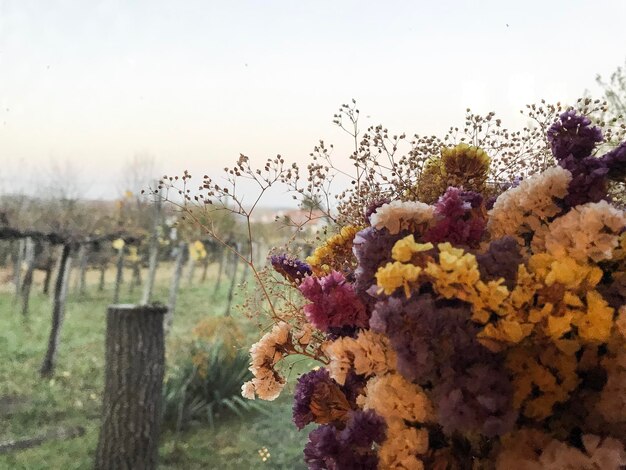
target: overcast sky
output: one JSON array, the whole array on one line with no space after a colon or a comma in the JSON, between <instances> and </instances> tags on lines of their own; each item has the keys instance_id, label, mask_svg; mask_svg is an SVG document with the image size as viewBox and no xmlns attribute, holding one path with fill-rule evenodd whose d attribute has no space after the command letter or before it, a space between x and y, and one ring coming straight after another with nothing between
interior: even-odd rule
<instances>
[{"instance_id":1,"label":"overcast sky","mask_svg":"<svg viewBox=\"0 0 626 470\"><path fill-rule=\"evenodd\" d=\"M596 91L595 75L609 75L626 58L626 1L392 1L178 1L0 0L0 182L15 189L37 180L51 164L72 167L88 197L115 197L120 191L120 171L133 155L153 155L160 172L214 172L244 153L257 160L280 153L290 160L303 161L319 138L338 143L346 138L330 123L338 105L356 97L367 125L381 122L391 129L411 133L441 133L452 124L461 124L466 106L480 112L495 111L514 127L517 112L525 103L540 100L572 102L586 90Z\"/></svg>"}]
</instances>

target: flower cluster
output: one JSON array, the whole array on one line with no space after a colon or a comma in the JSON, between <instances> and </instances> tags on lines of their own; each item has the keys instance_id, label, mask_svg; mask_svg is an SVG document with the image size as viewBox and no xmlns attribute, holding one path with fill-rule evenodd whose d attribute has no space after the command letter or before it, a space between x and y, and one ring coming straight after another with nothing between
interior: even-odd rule
<instances>
[{"instance_id":1,"label":"flower cluster","mask_svg":"<svg viewBox=\"0 0 626 470\"><path fill-rule=\"evenodd\" d=\"M402 192L403 200L383 201L363 210L370 225L358 230L350 226L318 248L309 260L313 269L293 284L307 301L302 316L318 332L324 366L300 377L296 386L293 416L298 429L317 422L303 454L311 469L379 468L384 469L456 468L617 469L626 467L626 213L610 203L607 191L611 179L625 175L626 143L603 156L593 154L603 135L587 118L568 110L548 130L548 139L557 165L531 177L515 180L489 205L486 183L490 159L483 150L465 145L442 150L441 157L427 165L421 178L430 171L438 198L421 202ZM279 324L252 348L254 380L243 388L246 394L273 399L285 383L273 367L297 340L286 324Z\"/></svg>"},{"instance_id":2,"label":"flower cluster","mask_svg":"<svg viewBox=\"0 0 626 470\"><path fill-rule=\"evenodd\" d=\"M330 273L332 266L339 267L343 270L350 267L352 259L352 245L355 235L361 229L353 226L346 226L341 229L339 233L326 240L324 244L316 248L313 254L306 260L317 275Z\"/></svg>"}]
</instances>

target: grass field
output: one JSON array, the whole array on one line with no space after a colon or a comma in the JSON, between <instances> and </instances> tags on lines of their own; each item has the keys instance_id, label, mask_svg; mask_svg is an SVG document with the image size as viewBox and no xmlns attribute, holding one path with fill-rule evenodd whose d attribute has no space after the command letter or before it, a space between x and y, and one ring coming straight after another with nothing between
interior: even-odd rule
<instances>
[{"instance_id":1,"label":"grass field","mask_svg":"<svg viewBox=\"0 0 626 470\"><path fill-rule=\"evenodd\" d=\"M50 325L51 300L40 293L40 284L34 285L31 300L31 311L27 318L22 317L9 285L0 290L0 442L31 437L56 429L80 426L87 432L79 438L50 440L30 449L0 454L0 469L87 469L91 467L98 437L104 361L105 312L112 296L112 285L108 284L103 292L97 292L94 272L86 295L79 297L70 281L70 289L57 360L56 373L52 379L42 380L37 373L46 349ZM214 430L198 426L179 434L165 432L161 439L160 469L247 469L251 468L292 469L305 468L302 459L302 451L308 431L298 432L290 421L290 392L281 399L268 405L269 413L249 415L245 419L234 417L218 422ZM226 302L227 282L214 297L211 282L189 284L183 279L172 331L168 337L166 354L169 365L176 360L177 351L188 338L194 325L207 316L223 314ZM168 289L167 280L170 268L162 266L154 300L166 302ZM123 290L122 302L135 302L141 295L140 288L130 295L127 284ZM258 452L266 448L270 455L266 461L262 460ZM112 280L113 276L110 272L107 279Z\"/></svg>"}]
</instances>

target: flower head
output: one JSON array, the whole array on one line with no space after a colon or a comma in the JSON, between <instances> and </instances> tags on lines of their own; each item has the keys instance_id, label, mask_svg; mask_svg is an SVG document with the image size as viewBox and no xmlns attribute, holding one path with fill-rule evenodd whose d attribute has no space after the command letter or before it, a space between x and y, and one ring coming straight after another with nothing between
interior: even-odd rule
<instances>
[{"instance_id":1,"label":"flower head","mask_svg":"<svg viewBox=\"0 0 626 470\"><path fill-rule=\"evenodd\" d=\"M270 261L274 269L289 281L295 284L299 284L306 276L310 276L312 272L311 268L308 264L286 254L282 254L278 255L273 255L270 257Z\"/></svg>"},{"instance_id":2,"label":"flower head","mask_svg":"<svg viewBox=\"0 0 626 470\"><path fill-rule=\"evenodd\" d=\"M590 119L583 115L579 115L575 110L568 110L560 115L559 119L548 129L547 134L548 141L551 146L552 152L555 158L560 161L570 156L576 159L581 159L589 156L597 144L603 140L602 131L597 127L592 125Z\"/></svg>"},{"instance_id":3,"label":"flower head","mask_svg":"<svg viewBox=\"0 0 626 470\"><path fill-rule=\"evenodd\" d=\"M355 293L352 284L348 283L341 273L334 271L322 278L308 277L298 286L305 298L312 302L304 306L304 311L309 321L318 329L327 332L332 328L339 328L347 326L365 327L369 319L364 305Z\"/></svg>"}]
</instances>

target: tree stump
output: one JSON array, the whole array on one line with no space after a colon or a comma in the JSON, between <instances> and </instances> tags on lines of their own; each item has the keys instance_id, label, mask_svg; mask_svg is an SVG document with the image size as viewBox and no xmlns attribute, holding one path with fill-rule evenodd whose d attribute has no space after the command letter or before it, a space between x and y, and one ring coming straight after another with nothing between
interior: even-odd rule
<instances>
[{"instance_id":1,"label":"tree stump","mask_svg":"<svg viewBox=\"0 0 626 470\"><path fill-rule=\"evenodd\" d=\"M163 317L167 310L164 306L119 304L108 307L105 358L105 384L102 411L102 423L96 455L95 470L148 470L156 468L157 463L162 401L162 387L164 371L164 346Z\"/></svg>"}]
</instances>

